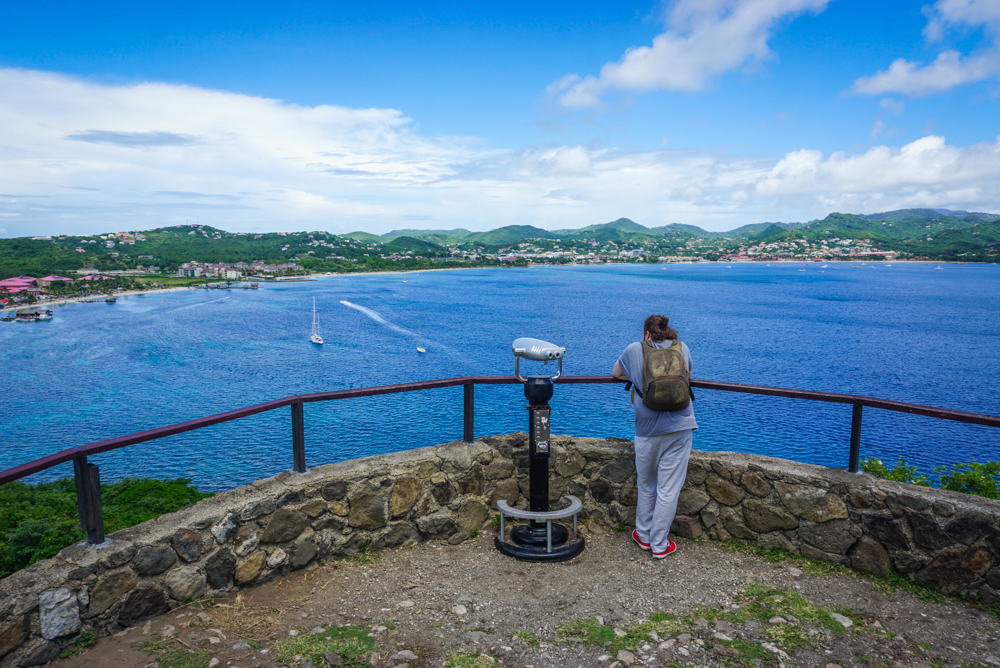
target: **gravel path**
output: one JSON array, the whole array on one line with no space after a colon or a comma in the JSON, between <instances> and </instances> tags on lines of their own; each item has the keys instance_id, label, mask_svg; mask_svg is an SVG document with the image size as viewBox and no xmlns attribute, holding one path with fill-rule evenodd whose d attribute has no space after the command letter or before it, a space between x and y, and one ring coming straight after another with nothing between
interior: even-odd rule
<instances>
[{"instance_id":1,"label":"gravel path","mask_svg":"<svg viewBox=\"0 0 1000 668\"><path fill-rule=\"evenodd\" d=\"M712 543L678 540L679 552L656 562L630 542L629 534L592 527L584 554L562 565L519 562L498 554L486 534L456 546L432 542L384 552L376 562L336 561L257 587L203 609L193 606L176 610L109 639L58 665L70 667L173 665L168 658L141 651L141 645L165 631L176 648L188 653L192 666L211 664L244 668L309 665L308 657L281 660L282 643L340 626L361 627L375 650L364 657L378 668L441 666L457 653L466 653L466 666L588 667L677 665L810 666L1000 666L1000 625L991 613L958 605L928 603L900 591L884 596L866 579L845 575L810 575L789 564L773 564L756 557L727 551ZM676 618L665 621L654 613L667 613ZM477 652L493 658L473 660Z\"/></svg>"}]
</instances>

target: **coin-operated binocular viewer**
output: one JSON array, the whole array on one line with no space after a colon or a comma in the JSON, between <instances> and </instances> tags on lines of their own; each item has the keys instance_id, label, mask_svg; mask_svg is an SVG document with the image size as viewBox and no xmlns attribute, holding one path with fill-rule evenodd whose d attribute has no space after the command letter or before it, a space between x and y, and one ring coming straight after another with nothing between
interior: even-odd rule
<instances>
[{"instance_id":1,"label":"coin-operated binocular viewer","mask_svg":"<svg viewBox=\"0 0 1000 668\"><path fill-rule=\"evenodd\" d=\"M511 508L505 499L497 502L501 523L500 534L495 540L496 549L509 556L527 561L559 561L569 559L580 553L585 547L584 538L577 533L577 516L583 504L576 496L567 495L562 498L569 506L559 510L549 511L550 409L548 402L554 391L553 381L561 375L565 348L533 338L518 338L512 345L515 362L515 376L524 386L524 395L528 401L529 425L529 511ZM558 361L558 368L555 375L536 374L523 377L520 373L520 363L521 359L545 362ZM509 542L506 535L506 521L508 517L530 520L527 524L520 524L511 528ZM554 520L573 517L573 537L562 524L555 524Z\"/></svg>"}]
</instances>

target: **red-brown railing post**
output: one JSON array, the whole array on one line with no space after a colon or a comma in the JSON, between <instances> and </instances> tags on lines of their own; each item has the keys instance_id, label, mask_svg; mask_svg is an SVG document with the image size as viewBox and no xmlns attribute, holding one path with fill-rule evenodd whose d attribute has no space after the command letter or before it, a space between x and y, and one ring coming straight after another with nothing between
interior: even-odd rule
<instances>
[{"instance_id":1,"label":"red-brown railing post","mask_svg":"<svg viewBox=\"0 0 1000 668\"><path fill-rule=\"evenodd\" d=\"M295 402L291 404L292 424L293 450L293 468L296 473L306 473L306 468L304 434L304 411L302 402Z\"/></svg>"},{"instance_id":2,"label":"red-brown railing post","mask_svg":"<svg viewBox=\"0 0 1000 668\"><path fill-rule=\"evenodd\" d=\"M463 441L471 444L474 440L474 399L475 383L472 381L468 381L463 385L464 393L464 400Z\"/></svg>"}]
</instances>

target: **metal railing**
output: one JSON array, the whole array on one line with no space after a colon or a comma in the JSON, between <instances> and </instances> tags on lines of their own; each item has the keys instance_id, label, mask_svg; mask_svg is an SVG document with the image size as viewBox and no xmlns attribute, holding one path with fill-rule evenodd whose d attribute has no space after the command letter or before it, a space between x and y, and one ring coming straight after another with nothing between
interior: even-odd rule
<instances>
[{"instance_id":1,"label":"metal railing","mask_svg":"<svg viewBox=\"0 0 1000 668\"><path fill-rule=\"evenodd\" d=\"M73 460L80 522L90 544L98 544L104 542L104 532L98 466L87 461L89 456L290 406L292 422L292 451L293 471L306 473L304 403L374 396L462 386L464 399L463 422L463 441L474 441L474 398L476 385L520 384L514 377L496 376L454 378L296 395L228 411L214 415L68 449L0 472L1 485ZM859 469L862 410L867 407L1000 428L1000 416L977 414L861 396L699 380L691 380L691 387L696 388L852 405L852 422L847 472L857 473ZM561 384L599 384L624 382L610 376L563 376L554 382Z\"/></svg>"}]
</instances>

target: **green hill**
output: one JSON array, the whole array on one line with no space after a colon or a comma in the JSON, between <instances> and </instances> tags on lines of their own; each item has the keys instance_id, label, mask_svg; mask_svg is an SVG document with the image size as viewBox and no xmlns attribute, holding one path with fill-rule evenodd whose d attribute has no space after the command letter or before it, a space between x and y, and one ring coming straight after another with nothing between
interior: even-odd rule
<instances>
[{"instance_id":1,"label":"green hill","mask_svg":"<svg viewBox=\"0 0 1000 668\"><path fill-rule=\"evenodd\" d=\"M403 236L408 236L420 239L431 240L435 238L440 239L449 239L458 240L463 239L473 233L468 230L461 228L450 230L428 230L408 229L394 230L380 236L384 239L391 239Z\"/></svg>"},{"instance_id":2,"label":"green hill","mask_svg":"<svg viewBox=\"0 0 1000 668\"><path fill-rule=\"evenodd\" d=\"M470 234L461 241L470 242L487 246L503 246L517 243L530 238L553 239L560 238L555 234L530 225L510 225L487 232Z\"/></svg>"},{"instance_id":3,"label":"green hill","mask_svg":"<svg viewBox=\"0 0 1000 668\"><path fill-rule=\"evenodd\" d=\"M382 252L403 254L410 251L418 255L435 255L441 252L441 247L435 244L414 237L406 236L401 236L393 239L382 246Z\"/></svg>"},{"instance_id":4,"label":"green hill","mask_svg":"<svg viewBox=\"0 0 1000 668\"><path fill-rule=\"evenodd\" d=\"M366 243L381 243L385 240L377 235L361 231L356 231L341 236Z\"/></svg>"}]
</instances>

